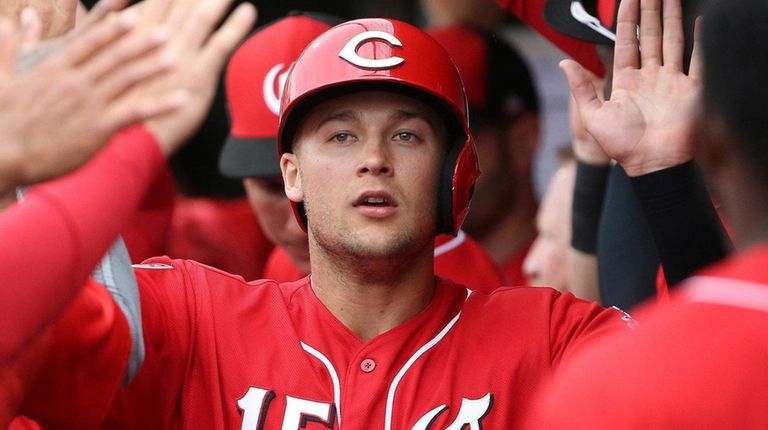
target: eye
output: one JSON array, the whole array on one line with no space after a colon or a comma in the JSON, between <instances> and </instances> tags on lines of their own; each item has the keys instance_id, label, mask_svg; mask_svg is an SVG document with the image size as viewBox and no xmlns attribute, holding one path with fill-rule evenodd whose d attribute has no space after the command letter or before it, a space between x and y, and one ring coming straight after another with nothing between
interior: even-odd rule
<instances>
[{"instance_id":1,"label":"eye","mask_svg":"<svg viewBox=\"0 0 768 430\"><path fill-rule=\"evenodd\" d=\"M331 137L331 141L338 143L344 143L349 142L354 138L348 133L344 132L340 132L335 134Z\"/></svg>"},{"instance_id":2,"label":"eye","mask_svg":"<svg viewBox=\"0 0 768 430\"><path fill-rule=\"evenodd\" d=\"M419 138L414 134L406 131L402 131L395 134L393 137L396 140L408 142L415 141Z\"/></svg>"}]
</instances>

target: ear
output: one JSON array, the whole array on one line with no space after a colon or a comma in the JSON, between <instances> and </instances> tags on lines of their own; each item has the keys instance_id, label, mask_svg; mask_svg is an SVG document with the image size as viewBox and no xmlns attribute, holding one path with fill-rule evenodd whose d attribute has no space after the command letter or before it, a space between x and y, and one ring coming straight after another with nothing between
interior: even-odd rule
<instances>
[{"instance_id":1,"label":"ear","mask_svg":"<svg viewBox=\"0 0 768 430\"><path fill-rule=\"evenodd\" d=\"M295 203L299 203L303 202L303 191L300 171L297 159L295 153L284 153L281 158L280 163L284 184L285 193L289 200Z\"/></svg>"}]
</instances>

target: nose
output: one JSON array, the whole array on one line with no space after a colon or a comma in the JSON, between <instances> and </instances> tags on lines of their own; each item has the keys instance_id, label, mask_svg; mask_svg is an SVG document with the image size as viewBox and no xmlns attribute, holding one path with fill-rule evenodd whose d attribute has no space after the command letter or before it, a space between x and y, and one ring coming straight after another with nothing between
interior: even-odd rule
<instances>
[{"instance_id":1,"label":"nose","mask_svg":"<svg viewBox=\"0 0 768 430\"><path fill-rule=\"evenodd\" d=\"M363 146L364 153L364 157L360 165L357 170L358 176L362 176L368 174L390 176L393 172L393 167L390 160L390 155L385 141L375 141Z\"/></svg>"}]
</instances>

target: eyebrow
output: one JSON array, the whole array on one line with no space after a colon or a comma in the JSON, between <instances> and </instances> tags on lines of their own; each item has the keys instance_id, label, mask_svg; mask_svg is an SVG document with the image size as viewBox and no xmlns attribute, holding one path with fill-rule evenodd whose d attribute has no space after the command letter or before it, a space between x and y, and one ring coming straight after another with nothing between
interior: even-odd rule
<instances>
[{"instance_id":1,"label":"eyebrow","mask_svg":"<svg viewBox=\"0 0 768 430\"><path fill-rule=\"evenodd\" d=\"M332 114L325 117L319 122L315 128L315 131L319 130L323 125L331 121L337 120L340 121L360 121L361 117L360 113L355 111L349 110L338 112Z\"/></svg>"},{"instance_id":2,"label":"eyebrow","mask_svg":"<svg viewBox=\"0 0 768 430\"><path fill-rule=\"evenodd\" d=\"M437 129L436 124L434 124L430 117L423 112L398 110L390 114L390 120L396 120L400 121L407 120L415 118L420 119L424 121L432 127L433 129Z\"/></svg>"}]
</instances>

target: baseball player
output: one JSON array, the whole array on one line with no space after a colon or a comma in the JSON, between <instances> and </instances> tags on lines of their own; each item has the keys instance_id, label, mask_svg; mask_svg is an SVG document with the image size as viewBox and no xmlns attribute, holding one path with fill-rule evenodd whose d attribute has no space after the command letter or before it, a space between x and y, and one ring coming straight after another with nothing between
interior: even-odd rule
<instances>
[{"instance_id":1,"label":"baseball player","mask_svg":"<svg viewBox=\"0 0 768 430\"><path fill-rule=\"evenodd\" d=\"M231 132L220 158L220 168L225 175L242 180L253 210L257 214L261 229L276 246L266 263L261 277L281 282L297 280L307 275L310 270L307 234L294 220L290 202L285 195L278 157L275 146L278 127L279 93L290 65L311 40L340 21L336 17L315 13L293 13L286 17L261 29L238 49L228 65L226 80L227 95L232 122ZM457 235L440 235L435 240L435 271L437 275L456 281L472 289L486 288L508 283L504 275L482 248L463 232L459 231ZM268 57L261 55L267 48L272 54Z\"/></svg>"},{"instance_id":2,"label":"baseball player","mask_svg":"<svg viewBox=\"0 0 768 430\"><path fill-rule=\"evenodd\" d=\"M570 291L579 297L584 298L587 291L576 291L568 281L571 262L568 253L570 246L570 217L576 166L571 154L560 159L560 167L551 178L544 195L536 217L538 233L522 266L532 285L550 286L561 291ZM597 300L597 295L595 290L590 296L592 300Z\"/></svg>"},{"instance_id":3,"label":"baseball player","mask_svg":"<svg viewBox=\"0 0 768 430\"><path fill-rule=\"evenodd\" d=\"M296 61L287 78L281 103L278 142L284 186L298 220L308 233L312 276L283 285L267 279L253 282L189 261L154 258L137 268L146 356L136 378L118 391L123 373L93 375L95 381L83 377L90 361L128 361L129 334L115 306L102 312L114 322L104 336L93 339L87 361L51 357L55 371L41 378L49 391L58 387L67 397L46 403L48 422L64 425L69 420L102 420L104 428L389 429L514 428L540 380L582 343L630 323L628 315L543 288L499 288L490 293L469 291L466 287L434 276L434 235L457 232L466 213L478 165L468 124L466 98L457 70L438 43L414 26L391 19L362 19L337 25L314 40ZM58 343L59 355L70 355L72 350ZM41 405L32 395L27 411Z\"/></svg>"},{"instance_id":4,"label":"baseball player","mask_svg":"<svg viewBox=\"0 0 768 430\"><path fill-rule=\"evenodd\" d=\"M594 428L594 422L606 422L617 428L652 428L656 429L709 428L762 429L768 422L765 400L768 396L768 375L765 346L768 339L768 278L764 197L766 190L766 114L762 106L768 94L760 84L768 71L767 31L768 5L759 0L713 2L704 13L699 46L702 64L692 63L689 77L681 72L682 49L673 42L681 32L679 2L624 0L621 5L619 34L627 43L616 48L616 62L625 66L624 79L631 73L660 71L654 83L665 90L660 94L644 91L642 95L656 107L671 106L682 109L700 95L696 109L686 108L691 116L667 125L666 132L686 127L694 127L695 146L691 140L664 139L670 150L689 157L695 154L732 223L740 253L688 279L679 289L671 294L670 305L645 308L642 326L632 335L607 339L566 365L552 387L544 392L536 414L531 418L532 428ZM642 7L640 50L634 34L638 6ZM651 157L651 146L641 140L635 151ZM579 103L587 102L588 91L576 93ZM638 90L628 90L626 101L639 97ZM582 82L576 73L570 73L574 85ZM648 115L650 105L643 105L640 113ZM632 119L632 111L616 119ZM608 112L614 107L603 105L599 111ZM663 32L658 12L663 9ZM595 125L595 132L608 129ZM703 77L701 90L697 81ZM572 395L578 386L579 396Z\"/></svg>"},{"instance_id":5,"label":"baseball player","mask_svg":"<svg viewBox=\"0 0 768 430\"><path fill-rule=\"evenodd\" d=\"M0 343L0 425L4 426L26 395L48 353L58 355L55 341L70 338L73 355L67 359L78 360L88 349L87 345L112 325L102 324L116 315L101 315L97 309L120 304L120 298L112 299L104 286L86 278L119 231L129 221L166 157L183 143L187 132L203 119L217 75L229 53L254 22L254 8L241 6L215 33L213 27L226 10L226 2L211 3L206 8L183 2L152 2L145 3L140 17L130 18L134 25L126 26L120 22L136 10L100 22L73 37L60 51L27 75L11 78L11 92L2 95L23 95L24 99L3 101L11 110L2 116L10 145L17 145L42 157L38 166L31 158L22 178L54 176L76 167L102 143L97 141L136 119L148 119L145 123L127 128L112 138L94 160L72 174L32 188L23 202L3 213L0 229L4 241L0 295L0 322L3 332ZM41 106L91 80L91 99L83 101L78 93L59 106ZM61 148L44 151L54 129L61 146L76 153L63 156L59 166L43 157L60 153ZM166 10L181 28L172 35L159 40L154 32L166 26ZM181 68L169 67L165 56L172 53L196 64ZM163 45L163 55L147 55L157 45ZM122 192L120 200L108 203L118 187ZM23 112L30 118L18 117L21 106L31 106ZM191 93L198 95L193 101L181 96ZM124 99L118 95L129 89L133 92ZM96 375L104 368L99 364L93 364ZM60 316L71 302L68 313L72 318ZM117 366L124 370L124 360L116 359ZM118 315L117 324L126 324L126 319ZM46 328L57 318L56 328ZM85 349L76 346L79 338ZM149 100L157 106L147 108Z\"/></svg>"}]
</instances>

